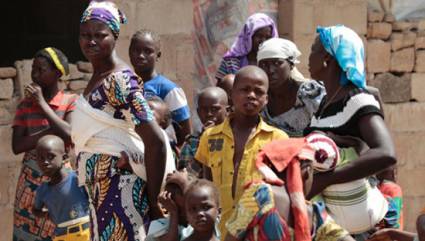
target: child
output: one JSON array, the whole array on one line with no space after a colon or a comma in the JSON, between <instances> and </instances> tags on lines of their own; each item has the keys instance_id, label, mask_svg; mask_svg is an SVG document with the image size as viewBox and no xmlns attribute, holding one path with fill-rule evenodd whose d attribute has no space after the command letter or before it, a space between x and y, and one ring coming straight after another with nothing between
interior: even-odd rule
<instances>
[{"instance_id":1,"label":"child","mask_svg":"<svg viewBox=\"0 0 425 241\"><path fill-rule=\"evenodd\" d=\"M379 181L378 188L387 200L389 203L389 210L385 218L384 217L384 222L382 226L385 228L397 228L403 231L403 211L402 213L403 205L402 192L401 188L395 181L395 167L393 166L386 169L375 175Z\"/></svg>"},{"instance_id":2,"label":"child","mask_svg":"<svg viewBox=\"0 0 425 241\"><path fill-rule=\"evenodd\" d=\"M181 170L168 175L166 179L165 189L159 196L158 200L168 213L169 217L155 220L150 224L149 231L145 241L178 241L183 239L188 236L191 230L187 227L187 223L185 214L184 197L184 193L193 179L185 170Z\"/></svg>"},{"instance_id":3,"label":"child","mask_svg":"<svg viewBox=\"0 0 425 241\"><path fill-rule=\"evenodd\" d=\"M185 137L191 133L190 116L190 110L183 89L173 82L162 75L156 72L155 65L158 60L161 56L159 36L150 30L138 30L132 37L129 49L130 60L136 72L144 80L144 85L145 97L158 96L166 102L172 112L173 126L176 133L178 147L182 145L185 139Z\"/></svg>"},{"instance_id":4,"label":"child","mask_svg":"<svg viewBox=\"0 0 425 241\"><path fill-rule=\"evenodd\" d=\"M325 172L334 169L340 157L335 142L323 135L315 134L304 138L296 138L274 141L264 146L257 158L256 166L263 175L265 182L257 181L250 184L245 191L239 202L236 210L226 226L229 236L224 240L258 240L262 241L269 240L324 241L353 240L348 232L335 223L327 213L324 204L320 202L312 203L305 200L305 195L310 192L313 180L313 172Z\"/></svg>"},{"instance_id":5,"label":"child","mask_svg":"<svg viewBox=\"0 0 425 241\"><path fill-rule=\"evenodd\" d=\"M218 241L219 239L215 228L219 218L220 213L219 198L218 188L211 182L204 179L200 179L193 182L188 189L185 195L185 205L186 215L188 222L193 228L192 234L183 241Z\"/></svg>"},{"instance_id":6,"label":"child","mask_svg":"<svg viewBox=\"0 0 425 241\"><path fill-rule=\"evenodd\" d=\"M67 158L63 140L56 136L50 135L46 135L39 140L36 147L37 155L37 163L44 175L49 177L49 181L44 183L38 187L33 208L33 212L36 216L43 217L49 216L57 226L54 233L54 240L90 240L88 208L88 197L84 189L78 186L78 180L76 175L72 170L67 171L63 166L64 162ZM43 206L47 208L47 212L43 210Z\"/></svg>"},{"instance_id":7,"label":"child","mask_svg":"<svg viewBox=\"0 0 425 241\"><path fill-rule=\"evenodd\" d=\"M50 241L54 231L55 227L50 219L40 218L35 217L31 211L33 205L36 189L45 179L37 165L35 147L39 139L45 135L50 134L60 136L68 144L70 144L71 134L69 122L71 120L70 115L75 108L76 95L64 93L59 87L59 83L61 79L69 74L69 67L67 57L58 49L52 47L48 47L39 51L35 54L32 66L31 77L33 82L25 88L25 97L18 105L13 125L12 149L15 154L25 153L22 161L22 165L16 188L16 193L14 207L14 213L13 240L38 241Z\"/></svg>"},{"instance_id":8,"label":"child","mask_svg":"<svg viewBox=\"0 0 425 241\"><path fill-rule=\"evenodd\" d=\"M230 107L232 106L231 95L232 97L231 92L233 87L235 75L233 74L226 74L221 81L217 82L217 87L221 88L226 91L226 92L228 96L228 102Z\"/></svg>"},{"instance_id":9,"label":"child","mask_svg":"<svg viewBox=\"0 0 425 241\"><path fill-rule=\"evenodd\" d=\"M198 105L197 112L201 122L203 125L203 131L208 127L221 124L224 120L227 114L226 109L228 105L227 96L224 90L217 87L209 87L204 89L199 93L198 100ZM196 152L198 148L200 133L197 134L193 134L187 137L186 141L181 150L180 158L178 166L178 169L188 168L187 169L189 172L198 177L202 177L202 168L201 164L197 162L194 158Z\"/></svg>"},{"instance_id":10,"label":"child","mask_svg":"<svg viewBox=\"0 0 425 241\"><path fill-rule=\"evenodd\" d=\"M237 202L242 194L244 185L254 179L258 179L260 175L256 169L254 161L259 150L267 143L275 139L288 138L284 132L265 123L258 114L263 109L267 102L268 79L266 73L256 66L245 66L236 75L232 91L232 99L234 107L234 113L230 116L226 118L222 124L206 129L200 139L200 143L195 158L204 165L204 173L205 177L213 181L215 185L219 188L221 197L220 201L220 205L223 210L220 226L221 235L225 235L225 230L224 225L230 216L234 206Z\"/></svg>"}]
</instances>

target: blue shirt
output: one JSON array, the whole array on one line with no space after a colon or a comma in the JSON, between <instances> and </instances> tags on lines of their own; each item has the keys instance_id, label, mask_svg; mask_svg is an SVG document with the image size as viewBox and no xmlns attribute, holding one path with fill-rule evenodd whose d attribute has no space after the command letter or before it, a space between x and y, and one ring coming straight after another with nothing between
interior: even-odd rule
<instances>
[{"instance_id":1,"label":"blue shirt","mask_svg":"<svg viewBox=\"0 0 425 241\"><path fill-rule=\"evenodd\" d=\"M35 209L42 209L44 205L48 210L49 216L53 222L57 225L64 222L89 215L88 208L88 197L84 189L78 186L78 180L74 171L70 171L65 179L61 182L55 185L50 185L47 181L41 184L36 191L36 195L34 205ZM58 233L58 228L56 228L54 233Z\"/></svg>"},{"instance_id":2,"label":"blue shirt","mask_svg":"<svg viewBox=\"0 0 425 241\"><path fill-rule=\"evenodd\" d=\"M144 83L144 94L146 99L153 96L157 96L161 98L168 106L172 114L172 119L177 122L181 122L190 118L190 110L187 101L186 97L182 88L175 83L163 76L158 74L156 77Z\"/></svg>"}]
</instances>

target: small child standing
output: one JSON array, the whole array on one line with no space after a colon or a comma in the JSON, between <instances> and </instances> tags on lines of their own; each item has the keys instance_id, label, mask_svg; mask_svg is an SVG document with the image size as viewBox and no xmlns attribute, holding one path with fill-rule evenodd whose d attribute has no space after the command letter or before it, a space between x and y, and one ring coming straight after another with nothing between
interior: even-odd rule
<instances>
[{"instance_id":1,"label":"small child standing","mask_svg":"<svg viewBox=\"0 0 425 241\"><path fill-rule=\"evenodd\" d=\"M204 174L206 178L213 181L220 191L220 205L223 210L220 225L220 229L221 235L225 235L226 230L224 226L231 214L235 205L238 201L243 193L245 184L261 177L255 166L255 158L260 149L270 141L289 137L284 132L265 123L261 118L259 114L267 103L268 79L267 74L261 69L255 66L246 66L239 70L236 76L232 91L232 97L234 108L234 112L230 116L226 118L222 124L206 129L201 138L195 159L204 165Z\"/></svg>"},{"instance_id":2,"label":"small child standing","mask_svg":"<svg viewBox=\"0 0 425 241\"><path fill-rule=\"evenodd\" d=\"M158 35L152 31L143 29L136 32L132 37L129 49L129 55L131 63L135 71L143 80L144 94L146 99L152 96L158 96L167 104L171 111L172 115L173 125L179 147L183 144L185 137L191 133L190 115L190 111L185 94L182 88L164 76L157 73L155 66L156 63L161 56L160 43L160 39Z\"/></svg>"},{"instance_id":3,"label":"small child standing","mask_svg":"<svg viewBox=\"0 0 425 241\"><path fill-rule=\"evenodd\" d=\"M224 90L220 88L216 87L209 87L204 89L199 93L198 98L198 103L197 112L200 120L203 126L201 133L195 133L188 136L181 150L178 167L178 169L186 168L190 173L198 177L202 177L202 165L196 161L194 157L198 148L200 136L203 131L207 128L212 126L221 124L226 117L227 113L226 109L228 105L227 96Z\"/></svg>"},{"instance_id":4,"label":"small child standing","mask_svg":"<svg viewBox=\"0 0 425 241\"><path fill-rule=\"evenodd\" d=\"M65 240L70 241L74 240L82 241L90 239L89 223L88 198L84 189L78 186L78 180L76 175L73 171L69 171L64 168L63 164L67 157L63 140L56 136L50 135L46 135L39 140L36 147L37 155L37 163L43 174L51 179L47 182L44 182L36 191L36 195L33 210L34 215L41 217L48 215L57 226L54 234L55 236L54 241ZM45 207L49 210L47 212L42 209Z\"/></svg>"},{"instance_id":5,"label":"small child standing","mask_svg":"<svg viewBox=\"0 0 425 241\"><path fill-rule=\"evenodd\" d=\"M379 181L378 188L387 200L389 204L389 210L384 218L382 228L397 228L403 231L403 211L402 213L403 205L402 190L400 186L395 182L396 176L395 171L395 167L393 166L382 171L376 174L378 181Z\"/></svg>"},{"instance_id":6,"label":"small child standing","mask_svg":"<svg viewBox=\"0 0 425 241\"><path fill-rule=\"evenodd\" d=\"M219 193L217 187L210 181L203 179L198 179L191 184L185 194L185 201L186 215L188 222L193 228L192 234L183 241L218 241L219 237L216 231L216 225L218 221L221 210L220 211L219 198Z\"/></svg>"}]
</instances>

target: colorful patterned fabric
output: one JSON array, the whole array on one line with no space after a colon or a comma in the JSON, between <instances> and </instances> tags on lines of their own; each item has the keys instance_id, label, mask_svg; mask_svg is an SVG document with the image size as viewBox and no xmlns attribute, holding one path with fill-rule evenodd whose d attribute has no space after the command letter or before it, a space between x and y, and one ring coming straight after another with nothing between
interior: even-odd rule
<instances>
[{"instance_id":1,"label":"colorful patterned fabric","mask_svg":"<svg viewBox=\"0 0 425 241\"><path fill-rule=\"evenodd\" d=\"M234 138L230 123L229 117L227 117L224 122L219 125L206 129L201 138L195 158L197 160L211 169L213 182L219 188L220 196L220 205L222 209L222 216L220 226L220 231L224 238L226 231L224 225L229 218L236 203L243 193L245 184L261 178L261 174L257 170L254 160L259 150L267 143L273 140L287 138L287 134L278 129L267 124L261 119L255 131L247 141L245 148L244 153L240 162L235 183L235 193L233 197L232 192L234 169L233 159L234 155Z\"/></svg>"},{"instance_id":2,"label":"colorful patterned fabric","mask_svg":"<svg viewBox=\"0 0 425 241\"><path fill-rule=\"evenodd\" d=\"M79 152L77 159L77 164L79 179L85 187L89 196L91 223L91 240L118 240L129 241L138 240L142 241L145 237L145 232L148 222L148 204L146 182L134 174L121 170L115 166L119 157L98 153ZM143 91L139 85L141 80L130 69L112 73L104 79L101 85L88 94L87 99L92 107L101 110L115 118L130 122L136 125L154 120L153 113L143 95Z\"/></svg>"},{"instance_id":3,"label":"colorful patterned fabric","mask_svg":"<svg viewBox=\"0 0 425 241\"><path fill-rule=\"evenodd\" d=\"M326 90L322 84L313 80L309 80L311 81L306 81L301 84L298 90L295 105L289 110L279 115L275 116L271 116L267 107L262 110L261 115L267 123L280 129L284 131L291 137L302 137L304 129L309 126L311 119L314 114L318 109L323 97L326 95Z\"/></svg>"},{"instance_id":4,"label":"colorful patterned fabric","mask_svg":"<svg viewBox=\"0 0 425 241\"><path fill-rule=\"evenodd\" d=\"M294 235L294 231L280 215L275 206L273 190L270 185L263 182L254 182L249 185L240 199L232 216L226 224L229 233L240 240L259 241L279 240L292 241L298 241ZM334 222L331 217L327 214L325 206L322 202L308 203L305 203L312 208L312 218L308 220L313 220L312 227L309 231L313 241L337 241L350 234Z\"/></svg>"},{"instance_id":5,"label":"colorful patterned fabric","mask_svg":"<svg viewBox=\"0 0 425 241\"><path fill-rule=\"evenodd\" d=\"M303 180L301 174L300 160L304 159L313 160L315 156L313 148L308 145L305 138L292 138L290 139L273 141L263 146L256 159L256 165L266 181L272 184L285 185L288 191L291 201L292 213L294 217L295 231L295 237L297 241L310 241L311 237L307 210L303 189ZM286 180L280 180L268 165L272 164L278 173L286 171Z\"/></svg>"},{"instance_id":6,"label":"colorful patterned fabric","mask_svg":"<svg viewBox=\"0 0 425 241\"><path fill-rule=\"evenodd\" d=\"M254 240L263 241L290 241L291 239L290 232L285 220L281 218L281 217L275 206L273 194L271 186L261 182L257 182L248 186L239 200L232 215L226 224L226 228L231 235L241 240L254 241Z\"/></svg>"},{"instance_id":7,"label":"colorful patterned fabric","mask_svg":"<svg viewBox=\"0 0 425 241\"><path fill-rule=\"evenodd\" d=\"M189 135L181 149L180 153L179 162L177 166L179 170L185 168L187 169L187 171L193 174L198 177L201 177L203 172L202 167L202 165L195 159L195 155L197 151L200 139L200 135Z\"/></svg>"},{"instance_id":8,"label":"colorful patterned fabric","mask_svg":"<svg viewBox=\"0 0 425 241\"><path fill-rule=\"evenodd\" d=\"M35 191L43 181L48 180L41 173L36 161L36 154L34 150L25 153L16 189L14 208L14 218L13 241L45 241L50 240L54 232L55 226L50 219L40 218L35 217L31 212L35 197ZM31 135L46 130L50 127L48 121L39 105L30 99L24 98L17 108L15 118L13 123L13 127L22 127L26 129L26 134ZM77 96L65 94L61 91L49 101L49 105L57 115L62 119L75 108L74 104Z\"/></svg>"},{"instance_id":9,"label":"colorful patterned fabric","mask_svg":"<svg viewBox=\"0 0 425 241\"><path fill-rule=\"evenodd\" d=\"M90 20L98 20L106 24L111 30L116 38L119 36L120 28L120 24L124 24L128 22L125 16L117 7L113 2L105 1L100 2L98 1L91 1L89 5L83 14L80 22L82 23L86 22Z\"/></svg>"},{"instance_id":10,"label":"colorful patterned fabric","mask_svg":"<svg viewBox=\"0 0 425 241\"><path fill-rule=\"evenodd\" d=\"M402 192L401 187L397 184L389 180L385 180L379 184L378 188L387 200L389 203L389 210L386 215L384 219L384 228L397 228L403 230L403 203Z\"/></svg>"},{"instance_id":11,"label":"colorful patterned fabric","mask_svg":"<svg viewBox=\"0 0 425 241\"><path fill-rule=\"evenodd\" d=\"M351 29L342 25L335 25L337 26L325 27L317 27L317 33L319 33L320 39L326 51L335 58L344 73L340 78L340 84L344 86L351 82L359 88L365 88L366 84L364 48L361 38Z\"/></svg>"},{"instance_id":12,"label":"colorful patterned fabric","mask_svg":"<svg viewBox=\"0 0 425 241\"><path fill-rule=\"evenodd\" d=\"M252 46L252 37L258 29L269 26L272 28L272 38L278 37L278 33L276 25L273 20L265 14L261 13L257 13L250 16L247 20L237 38L230 49L225 54L215 77L220 81L225 75L230 74L234 74L241 68L248 65L248 61L247 56L251 50Z\"/></svg>"}]
</instances>

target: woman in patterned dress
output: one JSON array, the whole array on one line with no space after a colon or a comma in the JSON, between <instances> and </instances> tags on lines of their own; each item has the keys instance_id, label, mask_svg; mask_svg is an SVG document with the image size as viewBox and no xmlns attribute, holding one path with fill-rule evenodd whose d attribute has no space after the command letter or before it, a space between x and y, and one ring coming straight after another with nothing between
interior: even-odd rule
<instances>
[{"instance_id":1,"label":"woman in patterned dress","mask_svg":"<svg viewBox=\"0 0 425 241\"><path fill-rule=\"evenodd\" d=\"M84 184L89 196L92 240L144 240L146 227L150 218L156 219L162 215L157 203L157 198L164 175L166 146L163 133L154 120L153 114L146 101L143 97L143 91L140 87L141 79L116 54L115 47L121 24L126 22L125 16L119 11L114 3L92 1L84 13L81 20L79 41L82 52L93 66L94 72L83 94L85 98L80 98L91 110L115 121L131 125L131 130L136 132L142 139L146 149L146 155L143 161L146 168L147 178L143 179L136 175L128 165L121 165L126 150L117 155L112 155L106 151L89 150L79 147L78 151L77 165L80 184ZM97 146L93 143L96 139L98 146L109 144L112 149L118 144L120 140L105 136L96 135L87 144ZM96 123L81 123L77 120L71 124L73 129L72 137L76 139L85 133L74 133L74 128L83 125L94 130ZM77 101L77 111L80 106Z\"/></svg>"},{"instance_id":2,"label":"woman in patterned dress","mask_svg":"<svg viewBox=\"0 0 425 241\"><path fill-rule=\"evenodd\" d=\"M35 191L46 177L43 176L36 162L36 154L34 149L39 139L45 135L51 134L59 136L63 139L65 143L70 144L70 125L66 122L70 121L70 114L74 109L76 95L66 94L58 88L58 83L61 77L69 74L68 60L64 54L56 48L48 47L37 52L33 60L31 75L33 83L26 87L25 92L25 97L20 103L17 108L13 126L12 149L15 154L25 153L17 186L14 208L14 216L13 241L49 241L54 232L55 226L50 219L35 217L31 211L34 201L35 195Z\"/></svg>"}]
</instances>

